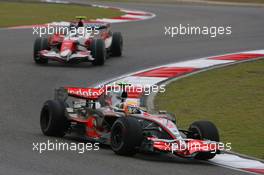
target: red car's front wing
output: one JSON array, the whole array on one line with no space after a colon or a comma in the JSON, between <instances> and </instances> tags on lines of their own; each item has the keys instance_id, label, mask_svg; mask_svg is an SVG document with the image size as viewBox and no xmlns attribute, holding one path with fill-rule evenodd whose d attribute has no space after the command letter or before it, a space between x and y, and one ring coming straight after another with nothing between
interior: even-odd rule
<instances>
[{"instance_id":1,"label":"red car's front wing","mask_svg":"<svg viewBox=\"0 0 264 175\"><path fill-rule=\"evenodd\" d=\"M190 139L178 140L165 140L153 138L147 138L152 142L152 146L155 151L168 152L184 157L192 157L197 154L195 153L203 152L207 152L218 153L219 151L219 144L216 142L209 141L203 140Z\"/></svg>"},{"instance_id":2,"label":"red car's front wing","mask_svg":"<svg viewBox=\"0 0 264 175\"><path fill-rule=\"evenodd\" d=\"M55 51L42 50L41 52L40 50L40 56L49 60L57 61L62 63L77 62L87 62L95 60L92 58L91 53L90 51L81 51L74 53L70 55L66 58L61 56L60 53L56 53Z\"/></svg>"}]
</instances>

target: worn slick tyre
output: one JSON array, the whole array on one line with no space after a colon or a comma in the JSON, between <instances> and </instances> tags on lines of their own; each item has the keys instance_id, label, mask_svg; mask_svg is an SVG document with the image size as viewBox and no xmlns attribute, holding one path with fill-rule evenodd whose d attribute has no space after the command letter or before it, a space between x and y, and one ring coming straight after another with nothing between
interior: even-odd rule
<instances>
[{"instance_id":1,"label":"worn slick tyre","mask_svg":"<svg viewBox=\"0 0 264 175\"><path fill-rule=\"evenodd\" d=\"M189 130L190 131L195 134L196 134L196 138L194 139L205 139L218 142L220 141L219 137L219 133L217 128L216 127L212 122L208 121L196 121L190 125ZM215 157L216 153L206 152L200 152L202 153L198 153L195 157L195 159L204 160L213 159L211 158Z\"/></svg>"},{"instance_id":2,"label":"worn slick tyre","mask_svg":"<svg viewBox=\"0 0 264 175\"><path fill-rule=\"evenodd\" d=\"M123 44L123 38L121 33L119 32L114 32L112 36L111 52L111 55L117 57L118 57L122 56Z\"/></svg>"},{"instance_id":3,"label":"worn slick tyre","mask_svg":"<svg viewBox=\"0 0 264 175\"><path fill-rule=\"evenodd\" d=\"M114 152L119 155L128 156L132 156L137 153L136 152L136 147L139 147L143 141L142 128L140 124L135 118L129 117L121 117L116 120L111 129L111 147Z\"/></svg>"},{"instance_id":4,"label":"worn slick tyre","mask_svg":"<svg viewBox=\"0 0 264 175\"><path fill-rule=\"evenodd\" d=\"M91 48L91 54L94 59L96 59L91 63L94 65L104 65L104 64L106 57L106 53L105 44L103 40L101 39L94 39L93 41L92 39Z\"/></svg>"},{"instance_id":5,"label":"worn slick tyre","mask_svg":"<svg viewBox=\"0 0 264 175\"><path fill-rule=\"evenodd\" d=\"M33 51L33 56L35 63L40 64L44 64L48 63L48 59L44 58L41 57L39 53L42 50L48 50L49 48L48 39L45 37L39 37L35 39Z\"/></svg>"},{"instance_id":6,"label":"worn slick tyre","mask_svg":"<svg viewBox=\"0 0 264 175\"><path fill-rule=\"evenodd\" d=\"M65 110L66 106L65 102L57 100L49 100L45 102L42 108L40 116L40 121L41 129L44 135L49 136L59 137L63 137L66 133L68 129L70 124L68 120L65 115Z\"/></svg>"}]
</instances>

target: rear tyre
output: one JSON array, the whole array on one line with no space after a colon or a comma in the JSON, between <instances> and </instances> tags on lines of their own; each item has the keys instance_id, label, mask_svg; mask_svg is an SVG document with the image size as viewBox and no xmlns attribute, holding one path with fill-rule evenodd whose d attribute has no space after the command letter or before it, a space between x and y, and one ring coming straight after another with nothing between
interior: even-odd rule
<instances>
[{"instance_id":1,"label":"rear tyre","mask_svg":"<svg viewBox=\"0 0 264 175\"><path fill-rule=\"evenodd\" d=\"M63 137L66 133L69 127L69 122L66 117L65 115L65 111L66 105L64 102L56 100L49 100L44 103L44 104L41 111L40 120L41 129L44 135L58 137Z\"/></svg>"},{"instance_id":2,"label":"rear tyre","mask_svg":"<svg viewBox=\"0 0 264 175\"><path fill-rule=\"evenodd\" d=\"M193 133L193 138L196 139L201 139L201 140L205 139L218 142L220 141L219 136L219 135L218 131L216 127L212 122L208 121L196 121L190 125L189 130L190 131ZM216 153L206 152L200 152L202 153L198 153L195 157L195 159L204 160L213 159L211 158L215 157Z\"/></svg>"},{"instance_id":3,"label":"rear tyre","mask_svg":"<svg viewBox=\"0 0 264 175\"><path fill-rule=\"evenodd\" d=\"M140 146L143 140L142 129L140 124L135 118L129 117L121 117L116 120L111 129L111 147L114 152L119 155L128 156L132 156L137 153L136 152L136 147Z\"/></svg>"},{"instance_id":4,"label":"rear tyre","mask_svg":"<svg viewBox=\"0 0 264 175\"><path fill-rule=\"evenodd\" d=\"M114 56L118 57L122 56L123 44L123 38L121 33L119 32L114 32L112 36L111 52L112 56Z\"/></svg>"},{"instance_id":5,"label":"rear tyre","mask_svg":"<svg viewBox=\"0 0 264 175\"><path fill-rule=\"evenodd\" d=\"M104 64L106 57L106 53L105 44L103 40L101 39L94 39L91 44L91 52L92 56L95 60L91 63L94 65L104 65Z\"/></svg>"},{"instance_id":6,"label":"rear tyre","mask_svg":"<svg viewBox=\"0 0 264 175\"><path fill-rule=\"evenodd\" d=\"M39 37L35 39L34 45L33 56L35 63L40 64L44 64L48 63L48 59L41 57L39 52L42 50L47 50L49 49L48 40L46 37Z\"/></svg>"}]
</instances>

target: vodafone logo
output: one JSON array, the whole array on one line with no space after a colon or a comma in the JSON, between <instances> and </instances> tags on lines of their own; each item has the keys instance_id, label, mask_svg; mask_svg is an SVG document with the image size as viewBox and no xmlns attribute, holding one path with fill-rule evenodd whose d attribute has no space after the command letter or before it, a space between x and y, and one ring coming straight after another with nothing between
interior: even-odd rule
<instances>
[{"instance_id":1,"label":"vodafone logo","mask_svg":"<svg viewBox=\"0 0 264 175\"><path fill-rule=\"evenodd\" d=\"M68 88L67 90L69 95L74 95L86 98L97 98L104 92L103 89L87 88Z\"/></svg>"}]
</instances>

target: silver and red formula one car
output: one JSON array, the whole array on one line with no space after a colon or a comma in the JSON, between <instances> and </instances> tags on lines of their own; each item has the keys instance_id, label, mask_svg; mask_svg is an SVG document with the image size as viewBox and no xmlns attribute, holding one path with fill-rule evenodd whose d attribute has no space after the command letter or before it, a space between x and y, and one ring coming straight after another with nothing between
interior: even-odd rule
<instances>
[{"instance_id":1,"label":"silver and red formula one car","mask_svg":"<svg viewBox=\"0 0 264 175\"><path fill-rule=\"evenodd\" d=\"M121 88L117 89L116 87L98 88L63 87L55 90L55 99L46 101L43 106L40 116L40 123L43 134L49 136L62 137L66 134L74 133L88 140L110 145L112 149L115 153L120 155L131 156L139 152L170 153L185 158L193 158L201 160L207 160L213 158L216 154L220 153L219 148L219 136L218 131L215 125L208 121L197 121L191 124L188 130L182 130L177 127L175 117L164 111L155 113L151 113L140 107L133 99L137 93L131 91L126 88Z\"/></svg>"},{"instance_id":2,"label":"silver and red formula one car","mask_svg":"<svg viewBox=\"0 0 264 175\"><path fill-rule=\"evenodd\" d=\"M34 46L33 55L35 63L40 64L45 64L49 61L56 61L64 63L71 63L90 62L94 65L103 65L106 59L110 56L114 56L118 57L122 56L123 40L122 36L120 32L111 32L110 28L110 24L102 23L83 23L83 17L79 17L78 19L81 20L77 23L73 23L65 29L65 25L63 29L56 26L55 27L59 28L58 32L48 36L35 38Z\"/></svg>"}]
</instances>

